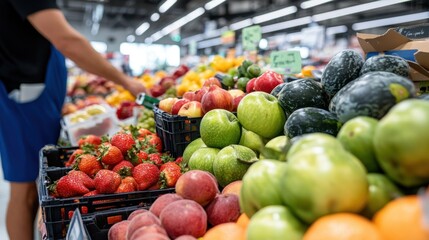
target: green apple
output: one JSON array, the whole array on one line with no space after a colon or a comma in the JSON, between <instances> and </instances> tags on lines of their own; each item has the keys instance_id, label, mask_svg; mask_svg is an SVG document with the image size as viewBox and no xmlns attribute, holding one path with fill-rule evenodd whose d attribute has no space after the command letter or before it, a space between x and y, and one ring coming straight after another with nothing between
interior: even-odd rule
<instances>
[{"instance_id":1,"label":"green apple","mask_svg":"<svg viewBox=\"0 0 429 240\"><path fill-rule=\"evenodd\" d=\"M198 138L194 140L187 145L182 155L183 159L183 163L188 163L193 153L198 149L202 147L207 147L201 138Z\"/></svg>"},{"instance_id":2,"label":"green apple","mask_svg":"<svg viewBox=\"0 0 429 240\"><path fill-rule=\"evenodd\" d=\"M278 205L271 205L263 208L256 213L250 220L247 230L247 240L258 240L262 239L279 240L287 239L294 240L298 240L302 239L306 230L306 225L299 220L286 206Z\"/></svg>"},{"instance_id":3,"label":"green apple","mask_svg":"<svg viewBox=\"0 0 429 240\"><path fill-rule=\"evenodd\" d=\"M191 170L195 170L195 169L207 171L213 174L214 174L213 169L213 164L220 149L214 148L204 147L200 147L202 148L197 149L192 155L189 160L188 165Z\"/></svg>"},{"instance_id":4,"label":"green apple","mask_svg":"<svg viewBox=\"0 0 429 240\"><path fill-rule=\"evenodd\" d=\"M284 135L280 135L268 141L265 145L265 150L273 150L278 157L276 159L286 160L286 146L287 146L289 142L288 137ZM265 159L270 158L264 154L266 154L267 153L261 152L259 156L259 159Z\"/></svg>"},{"instance_id":5,"label":"green apple","mask_svg":"<svg viewBox=\"0 0 429 240\"><path fill-rule=\"evenodd\" d=\"M226 110L222 109L213 109L205 114L201 120L200 127L200 135L204 143L209 147L217 148L221 149L229 145L234 144L238 144L240 140L241 134L241 125L236 116L232 113Z\"/></svg>"},{"instance_id":6,"label":"green apple","mask_svg":"<svg viewBox=\"0 0 429 240\"><path fill-rule=\"evenodd\" d=\"M257 156L253 150L247 147L234 144L221 149L217 155L213 163L213 171L216 178L221 186L224 187L230 183L237 180L241 180L248 169L252 164L258 160Z\"/></svg>"},{"instance_id":7,"label":"green apple","mask_svg":"<svg viewBox=\"0 0 429 240\"><path fill-rule=\"evenodd\" d=\"M239 143L239 145L245 146L253 150L258 154L261 148L264 147L265 143L267 142L266 139L265 139L259 135L242 127L242 132L241 137Z\"/></svg>"},{"instance_id":8,"label":"green apple","mask_svg":"<svg viewBox=\"0 0 429 240\"><path fill-rule=\"evenodd\" d=\"M265 138L270 139L275 137L279 135L283 132L284 125L286 121L286 116L284 111L280 105L276 97L264 92L257 91L250 93L243 97L238 106L237 111L237 116L242 126L248 130L252 131L261 136Z\"/></svg>"}]
</instances>

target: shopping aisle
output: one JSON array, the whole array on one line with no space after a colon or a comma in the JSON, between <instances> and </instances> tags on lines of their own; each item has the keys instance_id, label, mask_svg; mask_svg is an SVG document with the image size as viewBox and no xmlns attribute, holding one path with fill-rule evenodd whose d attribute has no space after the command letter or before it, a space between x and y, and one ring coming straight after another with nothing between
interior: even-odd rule
<instances>
[{"instance_id":1,"label":"shopping aisle","mask_svg":"<svg viewBox=\"0 0 429 240\"><path fill-rule=\"evenodd\" d=\"M3 178L3 173L0 169L0 239L8 239L8 235L7 235L5 219L6 215L6 209L8 201L9 195L9 185Z\"/></svg>"}]
</instances>

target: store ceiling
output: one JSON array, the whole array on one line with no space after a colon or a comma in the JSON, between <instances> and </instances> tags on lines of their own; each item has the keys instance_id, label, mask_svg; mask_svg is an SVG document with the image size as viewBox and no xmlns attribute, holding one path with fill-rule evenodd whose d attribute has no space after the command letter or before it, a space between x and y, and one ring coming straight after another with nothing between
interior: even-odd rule
<instances>
[{"instance_id":1,"label":"store ceiling","mask_svg":"<svg viewBox=\"0 0 429 240\"><path fill-rule=\"evenodd\" d=\"M159 12L159 7L167 0L58 0L58 4L72 25L84 26L91 29L95 35L99 28L117 29L126 30L127 34L135 34L135 29L144 22L149 22L150 28L138 37L138 41L143 41L158 31L194 10L205 5L210 0L179 0L169 9L160 15L159 21L154 22L149 19L153 13ZM301 9L300 4L304 1L300 0L228 0L210 10L206 10L203 15L181 27L180 34L182 39L202 33L211 26L216 29L227 27L236 22L259 15L290 6L296 6L298 11L290 15L271 20L260 24L262 26L315 15L326 12L366 3L377 2L368 0L334 0L309 9ZM429 11L429 0L412 0L385 7L320 21L317 23L328 27L342 25L348 26L349 31L353 31L351 25L358 22ZM174 43L168 34L155 42L157 43ZM301 26L287 29L287 31L296 31L305 26ZM396 0L382 0L387 3ZM428 22L429 18L418 22ZM268 34L274 34L279 31L275 31Z\"/></svg>"}]
</instances>

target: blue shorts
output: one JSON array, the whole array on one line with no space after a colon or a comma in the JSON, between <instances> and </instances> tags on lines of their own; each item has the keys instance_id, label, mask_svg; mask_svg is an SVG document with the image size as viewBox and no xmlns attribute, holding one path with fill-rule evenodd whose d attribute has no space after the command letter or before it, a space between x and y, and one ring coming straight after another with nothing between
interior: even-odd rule
<instances>
[{"instance_id":1,"label":"blue shorts","mask_svg":"<svg viewBox=\"0 0 429 240\"><path fill-rule=\"evenodd\" d=\"M2 82L0 80L0 153L3 171L5 180L13 182L32 182L37 179L39 172L39 152L42 147L48 144L55 144L57 143L61 128L60 123L62 106L65 98L66 90L67 73L64 58L56 49L52 47L51 53L46 73L45 86L44 90L38 98L32 101L25 103L18 103L10 99Z\"/></svg>"}]
</instances>

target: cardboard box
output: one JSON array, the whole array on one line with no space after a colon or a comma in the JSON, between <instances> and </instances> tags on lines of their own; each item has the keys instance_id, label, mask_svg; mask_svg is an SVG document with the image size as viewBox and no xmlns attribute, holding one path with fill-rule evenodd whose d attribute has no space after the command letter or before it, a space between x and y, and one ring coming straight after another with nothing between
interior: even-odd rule
<instances>
[{"instance_id":1,"label":"cardboard box","mask_svg":"<svg viewBox=\"0 0 429 240\"><path fill-rule=\"evenodd\" d=\"M380 35L373 34L357 33L357 37L360 45L366 55L366 58L379 54L394 55L404 58L410 64L410 78L414 82L429 81L429 39L411 39L399 33L394 29L392 28L387 30L384 34Z\"/></svg>"}]
</instances>

